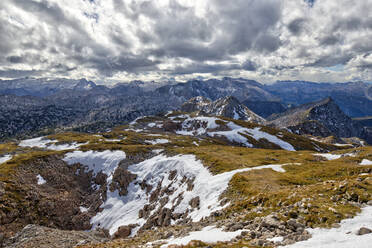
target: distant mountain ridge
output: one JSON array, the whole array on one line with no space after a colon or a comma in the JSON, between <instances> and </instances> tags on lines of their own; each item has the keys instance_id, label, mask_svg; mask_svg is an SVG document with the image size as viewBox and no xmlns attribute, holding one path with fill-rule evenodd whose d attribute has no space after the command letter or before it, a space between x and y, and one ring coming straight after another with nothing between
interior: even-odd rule
<instances>
[{"instance_id":1,"label":"distant mountain ridge","mask_svg":"<svg viewBox=\"0 0 372 248\"><path fill-rule=\"evenodd\" d=\"M339 137L363 137L364 133L364 129L362 125L354 121L342 111L332 98L329 97L320 101L306 104L290 109L283 113L274 115L268 118L269 123L277 127L283 128L287 128L298 134L312 134L310 135L325 137L333 135Z\"/></svg>"},{"instance_id":2,"label":"distant mountain ridge","mask_svg":"<svg viewBox=\"0 0 372 248\"><path fill-rule=\"evenodd\" d=\"M271 85L264 85L263 88L275 96L279 97L283 103L288 104L299 105L311 102L319 101L330 96L338 104L344 113L351 117L359 117L372 115L372 103L371 98L368 93L371 87L369 84L361 82L333 83L318 83L302 81L279 81Z\"/></svg>"},{"instance_id":3,"label":"distant mountain ridge","mask_svg":"<svg viewBox=\"0 0 372 248\"><path fill-rule=\"evenodd\" d=\"M273 114L279 114L285 111L288 106L296 106L303 103L318 101L330 96L345 114L352 117L372 115L372 102L367 96L371 86L365 83L325 84L298 81L294 82L278 82L272 85L264 85L252 80L225 77L221 79L193 80L183 83L172 81L151 82L135 81L128 83L120 83L109 87L84 79L77 80L65 79L37 79L31 78L11 80L0 80L0 92L2 100L0 126L0 139L10 138L16 135L32 135L36 132L50 128L77 128L81 131L96 131L101 128L107 128L115 125L128 123L138 117L145 115L153 115L180 108L183 103L194 97L201 96L215 101L230 96L234 98L256 114L266 118ZM32 118L39 118L41 122L34 122Z\"/></svg>"}]
</instances>

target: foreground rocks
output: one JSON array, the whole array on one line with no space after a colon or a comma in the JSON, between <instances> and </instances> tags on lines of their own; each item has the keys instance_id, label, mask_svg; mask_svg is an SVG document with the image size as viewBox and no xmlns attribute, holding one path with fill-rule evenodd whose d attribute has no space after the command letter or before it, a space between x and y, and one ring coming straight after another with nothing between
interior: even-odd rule
<instances>
[{"instance_id":1,"label":"foreground rocks","mask_svg":"<svg viewBox=\"0 0 372 248\"><path fill-rule=\"evenodd\" d=\"M357 233L357 235L363 235L372 233L372 230L368 228L364 227L363 227L359 229Z\"/></svg>"},{"instance_id":2,"label":"foreground rocks","mask_svg":"<svg viewBox=\"0 0 372 248\"><path fill-rule=\"evenodd\" d=\"M36 247L41 248L48 248L52 247L67 248L74 247L78 245L100 243L108 241L108 233L102 230L98 230L90 232L78 231L64 231L56 229L41 226L33 225L28 225L25 227L13 237L9 239L4 242L3 247L14 248L32 248Z\"/></svg>"}]
</instances>

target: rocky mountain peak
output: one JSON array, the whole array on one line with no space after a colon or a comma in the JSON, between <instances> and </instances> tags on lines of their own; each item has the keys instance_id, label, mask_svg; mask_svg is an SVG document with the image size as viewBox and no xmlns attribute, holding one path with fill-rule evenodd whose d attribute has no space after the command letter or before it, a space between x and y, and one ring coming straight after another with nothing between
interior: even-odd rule
<instances>
[{"instance_id":1,"label":"rocky mountain peak","mask_svg":"<svg viewBox=\"0 0 372 248\"><path fill-rule=\"evenodd\" d=\"M87 79L84 78L80 79L78 83L75 85L74 90L90 90L97 86L94 82L86 80Z\"/></svg>"},{"instance_id":2,"label":"rocky mountain peak","mask_svg":"<svg viewBox=\"0 0 372 248\"><path fill-rule=\"evenodd\" d=\"M340 137L361 137L363 128L355 122L343 112L331 97L325 98L325 99L315 102L298 106L278 115L270 117L271 123L278 127L282 127L288 128L297 133L302 134L309 134L317 136L327 136L334 135Z\"/></svg>"},{"instance_id":3,"label":"rocky mountain peak","mask_svg":"<svg viewBox=\"0 0 372 248\"><path fill-rule=\"evenodd\" d=\"M263 118L254 113L245 106L238 101L235 97L231 96L224 97L212 102L212 101L204 97L198 96L191 99L183 104L180 111L188 112L192 112L199 111L207 114L226 117L239 120L246 120L259 123L264 123L265 121Z\"/></svg>"}]
</instances>

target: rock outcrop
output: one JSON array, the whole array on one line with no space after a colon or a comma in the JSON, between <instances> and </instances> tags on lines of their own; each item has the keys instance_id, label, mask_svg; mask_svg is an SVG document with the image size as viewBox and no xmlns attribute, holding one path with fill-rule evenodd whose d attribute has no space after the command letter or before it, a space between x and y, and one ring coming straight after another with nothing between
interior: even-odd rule
<instances>
[{"instance_id":1,"label":"rock outcrop","mask_svg":"<svg viewBox=\"0 0 372 248\"><path fill-rule=\"evenodd\" d=\"M231 96L226 97L218 99L213 102L206 98L199 96L198 97L192 98L181 106L181 111L186 112L199 112L203 114L226 117L238 120L243 120L250 121L262 124L266 122L264 119L253 112L247 107L239 102L235 97Z\"/></svg>"}]
</instances>

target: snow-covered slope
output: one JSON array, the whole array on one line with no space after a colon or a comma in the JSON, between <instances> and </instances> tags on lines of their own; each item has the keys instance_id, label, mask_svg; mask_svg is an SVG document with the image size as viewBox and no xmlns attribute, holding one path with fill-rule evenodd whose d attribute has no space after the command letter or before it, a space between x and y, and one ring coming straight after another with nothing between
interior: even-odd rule
<instances>
[{"instance_id":1,"label":"snow-covered slope","mask_svg":"<svg viewBox=\"0 0 372 248\"><path fill-rule=\"evenodd\" d=\"M286 150L295 151L294 147L289 143L282 140L278 137L270 134L266 132L262 131L260 127L252 128L246 128L238 125L233 122L224 120L214 117L188 117L182 124L182 129L176 131L177 134L186 135L205 135L213 137L224 137L231 142L238 143L247 147L253 147L253 144L249 142L247 136L257 141L264 139ZM222 126L216 123L216 121L225 124Z\"/></svg>"},{"instance_id":2,"label":"snow-covered slope","mask_svg":"<svg viewBox=\"0 0 372 248\"><path fill-rule=\"evenodd\" d=\"M127 170L136 177L129 185L127 195L121 197L118 191L107 190L107 200L100 206L103 210L91 219L94 228L100 227L108 229L112 235L120 226L137 225L132 234L139 229L150 223L154 217L158 218L159 213L167 212L171 213L168 218L169 225L181 220L181 216L189 218L193 221L198 221L214 212L228 206L220 204L220 196L227 188L230 180L234 174L259 169L272 169L278 172L285 172L281 165L267 165L235 170L213 176L194 155L180 155L169 157L161 154L137 164L130 165ZM111 183L113 175L120 161L125 159L125 153L118 151L114 152L110 151L96 152L90 151L84 152L76 151L71 153L67 153L64 160L70 164L79 163L88 166L87 171L92 170L95 174L102 172L108 176L107 182ZM152 210L147 214L142 214L147 208Z\"/></svg>"}]
</instances>

